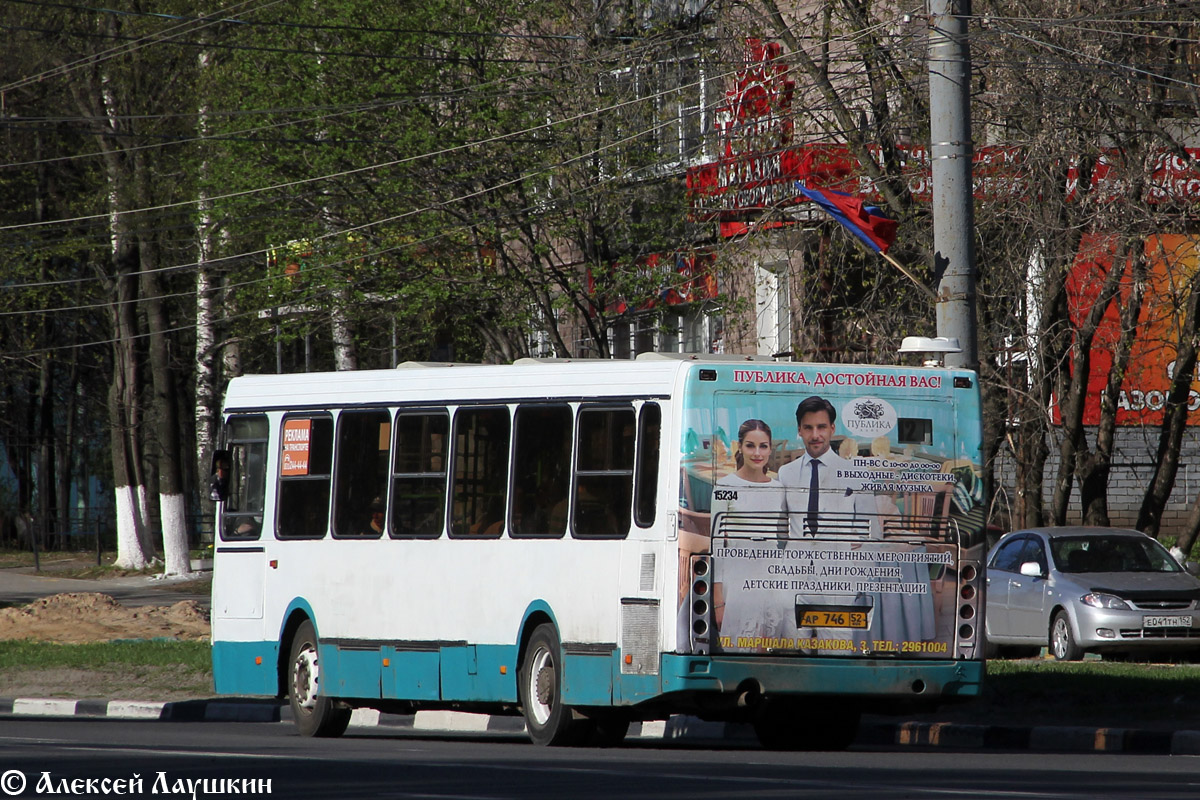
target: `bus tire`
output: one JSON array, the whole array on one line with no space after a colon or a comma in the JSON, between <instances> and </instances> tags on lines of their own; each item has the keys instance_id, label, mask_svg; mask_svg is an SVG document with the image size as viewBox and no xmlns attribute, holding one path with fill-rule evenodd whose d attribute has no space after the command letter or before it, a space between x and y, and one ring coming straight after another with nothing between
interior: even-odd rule
<instances>
[{"instance_id":1,"label":"bus tire","mask_svg":"<svg viewBox=\"0 0 1200 800\"><path fill-rule=\"evenodd\" d=\"M590 732L587 720L576 720L572 710L562 702L562 678L561 647L559 637L553 625L545 623L535 627L525 648L519 673L519 695L528 733L534 744L541 746L567 746L581 744Z\"/></svg>"},{"instance_id":2,"label":"bus tire","mask_svg":"<svg viewBox=\"0 0 1200 800\"><path fill-rule=\"evenodd\" d=\"M349 724L353 709L321 692L319 662L319 643L312 621L305 620L298 628L292 640L288 665L288 696L295 726L304 737L337 737L343 735Z\"/></svg>"},{"instance_id":3,"label":"bus tire","mask_svg":"<svg viewBox=\"0 0 1200 800\"><path fill-rule=\"evenodd\" d=\"M753 725L757 737L764 748L775 750L815 750L838 751L848 748L857 736L862 711L853 700L824 700L816 698L796 699L777 699L765 701L754 718Z\"/></svg>"},{"instance_id":4,"label":"bus tire","mask_svg":"<svg viewBox=\"0 0 1200 800\"><path fill-rule=\"evenodd\" d=\"M592 713L590 718L594 728L591 733L589 745L600 747L612 747L619 746L624 740L631 725L631 721L628 715L619 711L604 709Z\"/></svg>"}]
</instances>

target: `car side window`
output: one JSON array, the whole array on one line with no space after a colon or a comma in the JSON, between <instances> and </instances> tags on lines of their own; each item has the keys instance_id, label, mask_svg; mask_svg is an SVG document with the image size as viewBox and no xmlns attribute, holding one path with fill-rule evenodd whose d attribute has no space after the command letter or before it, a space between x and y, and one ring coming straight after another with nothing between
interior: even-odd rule
<instances>
[{"instance_id":1,"label":"car side window","mask_svg":"<svg viewBox=\"0 0 1200 800\"><path fill-rule=\"evenodd\" d=\"M1037 539L1032 538L1027 541L1027 547L1021 556L1021 563L1032 561L1038 563L1043 575L1047 573L1048 567L1045 548L1042 542Z\"/></svg>"},{"instance_id":2,"label":"car side window","mask_svg":"<svg viewBox=\"0 0 1200 800\"><path fill-rule=\"evenodd\" d=\"M1018 572L1021 563L1020 558L1027 542L1026 537L1017 537L1003 543L997 551L990 565L991 569L1009 572Z\"/></svg>"}]
</instances>

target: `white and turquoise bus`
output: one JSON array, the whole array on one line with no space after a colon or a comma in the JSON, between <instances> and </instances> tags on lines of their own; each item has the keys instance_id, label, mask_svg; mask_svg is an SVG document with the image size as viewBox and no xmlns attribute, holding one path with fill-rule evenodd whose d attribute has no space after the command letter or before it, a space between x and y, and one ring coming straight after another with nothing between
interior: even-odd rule
<instances>
[{"instance_id":1,"label":"white and turquoise bus","mask_svg":"<svg viewBox=\"0 0 1200 800\"><path fill-rule=\"evenodd\" d=\"M782 363L745 357L642 356L634 361L528 360L501 366L407 364L392 370L238 377L226 390L223 445L214 460L214 494L222 499L212 595L213 666L218 693L287 697L301 733L336 737L358 707L405 713L429 708L523 714L528 734L539 744L613 743L624 737L631 720L665 719L673 713L752 723L765 746L841 748L853 741L861 713L908 703L928 705L979 695L982 679L984 511L980 477L981 431L979 392L974 372L944 368Z\"/></svg>"}]
</instances>

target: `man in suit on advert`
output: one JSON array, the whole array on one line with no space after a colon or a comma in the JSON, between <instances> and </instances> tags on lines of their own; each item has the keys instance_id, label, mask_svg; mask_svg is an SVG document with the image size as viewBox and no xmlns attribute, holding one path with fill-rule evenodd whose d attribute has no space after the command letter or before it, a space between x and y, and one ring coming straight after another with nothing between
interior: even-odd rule
<instances>
[{"instance_id":1,"label":"man in suit on advert","mask_svg":"<svg viewBox=\"0 0 1200 800\"><path fill-rule=\"evenodd\" d=\"M838 474L851 468L852 462L830 449L835 430L836 410L827 399L814 395L800 402L796 410L798 433L805 446L804 455L778 469L778 479L785 488L785 508L788 513L790 538L797 538L831 535L868 534L875 528L874 499L871 493L859 491L861 483Z\"/></svg>"}]
</instances>

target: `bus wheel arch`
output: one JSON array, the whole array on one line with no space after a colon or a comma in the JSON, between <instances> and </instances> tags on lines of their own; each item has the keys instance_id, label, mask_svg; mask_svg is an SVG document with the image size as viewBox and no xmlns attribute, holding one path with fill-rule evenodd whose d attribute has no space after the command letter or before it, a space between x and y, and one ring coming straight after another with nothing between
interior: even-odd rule
<instances>
[{"instance_id":1,"label":"bus wheel arch","mask_svg":"<svg viewBox=\"0 0 1200 800\"><path fill-rule=\"evenodd\" d=\"M562 701L562 647L557 628L547 619L538 623L532 617L523 637L518 675L518 695L528 734L534 743L541 746L568 746L586 743L591 732L590 720L582 717Z\"/></svg>"},{"instance_id":2,"label":"bus wheel arch","mask_svg":"<svg viewBox=\"0 0 1200 800\"><path fill-rule=\"evenodd\" d=\"M342 735L348 727L353 710L341 701L321 691L321 676L318 638L312 621L306 616L301 615L289 640L285 676L288 698L296 728L303 735L309 737L337 737Z\"/></svg>"},{"instance_id":3,"label":"bus wheel arch","mask_svg":"<svg viewBox=\"0 0 1200 800\"><path fill-rule=\"evenodd\" d=\"M292 609L280 633L277 661L277 697L286 699L289 695L289 684L291 667L290 656L296 634L301 625L306 622L311 622L310 616L301 609Z\"/></svg>"}]
</instances>

